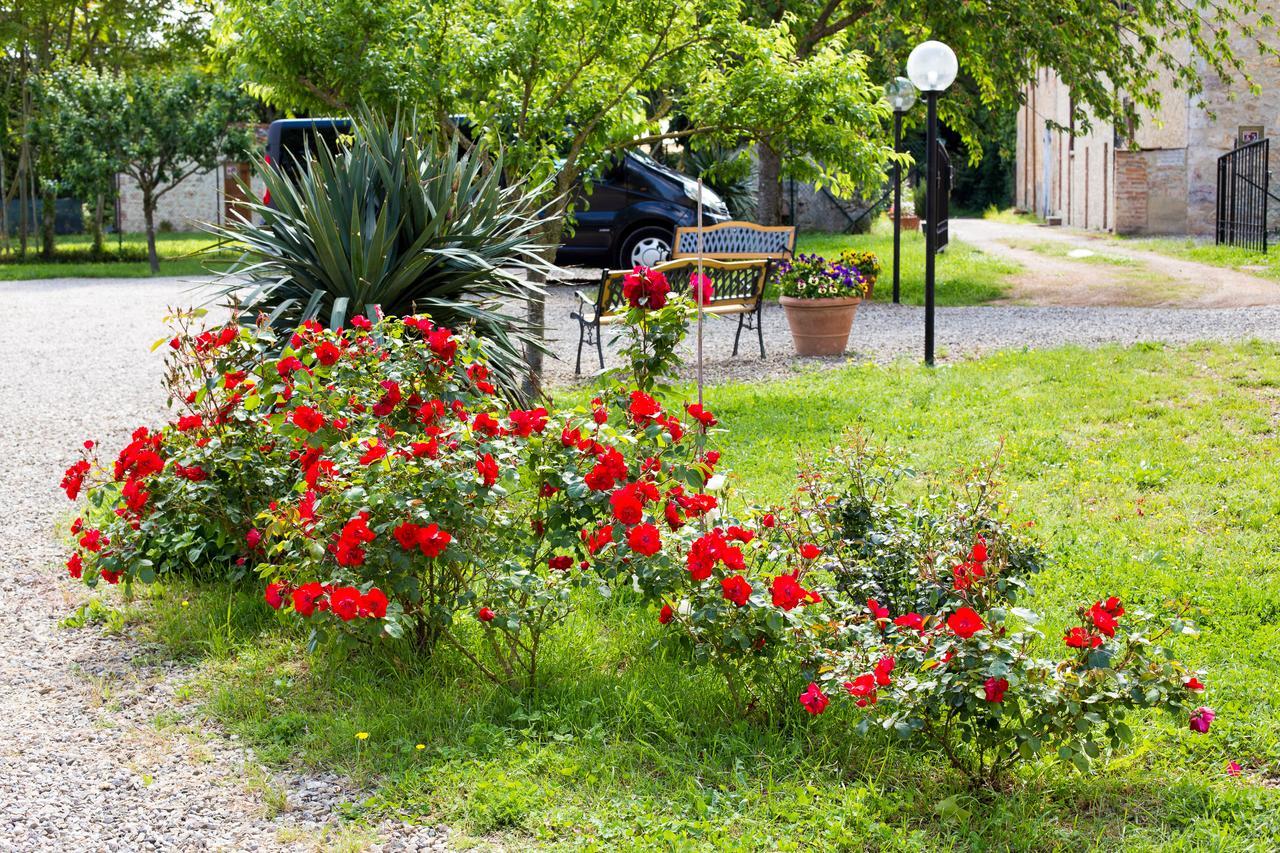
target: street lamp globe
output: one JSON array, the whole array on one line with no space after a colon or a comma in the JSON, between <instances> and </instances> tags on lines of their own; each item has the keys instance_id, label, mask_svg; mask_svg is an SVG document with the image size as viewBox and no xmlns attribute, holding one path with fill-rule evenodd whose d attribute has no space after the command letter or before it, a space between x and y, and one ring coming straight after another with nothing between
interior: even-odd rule
<instances>
[{"instance_id":1,"label":"street lamp globe","mask_svg":"<svg viewBox=\"0 0 1280 853\"><path fill-rule=\"evenodd\" d=\"M910 80L919 90L926 92L943 92L954 82L958 72L958 61L952 49L943 43L935 40L931 40L918 45L910 54L907 63L907 73Z\"/></svg>"},{"instance_id":2,"label":"street lamp globe","mask_svg":"<svg viewBox=\"0 0 1280 853\"><path fill-rule=\"evenodd\" d=\"M902 113L909 111L916 101L916 89L910 80L904 77L898 77L885 85L886 98L895 112Z\"/></svg>"}]
</instances>

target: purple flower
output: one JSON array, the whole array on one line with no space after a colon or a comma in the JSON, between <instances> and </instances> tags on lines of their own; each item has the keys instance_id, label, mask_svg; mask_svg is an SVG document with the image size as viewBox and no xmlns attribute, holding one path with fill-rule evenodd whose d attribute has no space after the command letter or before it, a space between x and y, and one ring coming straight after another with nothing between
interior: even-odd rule
<instances>
[{"instance_id":1,"label":"purple flower","mask_svg":"<svg viewBox=\"0 0 1280 853\"><path fill-rule=\"evenodd\" d=\"M1216 714L1211 708L1202 705L1191 714L1189 722L1189 728L1193 731L1203 734L1208 732L1211 724L1215 718Z\"/></svg>"}]
</instances>

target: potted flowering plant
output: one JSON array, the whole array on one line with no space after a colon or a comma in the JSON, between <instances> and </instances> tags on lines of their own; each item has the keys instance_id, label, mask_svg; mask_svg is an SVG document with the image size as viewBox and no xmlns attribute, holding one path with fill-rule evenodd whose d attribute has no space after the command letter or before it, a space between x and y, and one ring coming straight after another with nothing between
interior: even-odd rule
<instances>
[{"instance_id":1,"label":"potted flowering plant","mask_svg":"<svg viewBox=\"0 0 1280 853\"><path fill-rule=\"evenodd\" d=\"M786 313L796 353L803 356L834 356L844 352L856 310L867 292L865 280L858 270L840 263L829 262L818 255L800 255L793 261L782 263L779 268L779 281L782 291L780 302Z\"/></svg>"},{"instance_id":2,"label":"potted flowering plant","mask_svg":"<svg viewBox=\"0 0 1280 853\"><path fill-rule=\"evenodd\" d=\"M840 254L839 263L846 267L856 270L863 279L866 285L866 291L865 298L869 300L873 297L875 285L882 268L877 255L873 252L848 249Z\"/></svg>"}]
</instances>

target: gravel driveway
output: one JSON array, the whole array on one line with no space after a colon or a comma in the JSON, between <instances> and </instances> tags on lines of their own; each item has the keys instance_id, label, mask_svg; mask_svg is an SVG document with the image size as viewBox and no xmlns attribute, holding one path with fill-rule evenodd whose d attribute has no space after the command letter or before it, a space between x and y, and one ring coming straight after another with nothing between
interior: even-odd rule
<instances>
[{"instance_id":1,"label":"gravel driveway","mask_svg":"<svg viewBox=\"0 0 1280 853\"><path fill-rule=\"evenodd\" d=\"M55 529L70 507L55 485L85 437L116 447L138 423L156 423L162 417L161 356L147 350L163 333L165 306L193 302L187 284L160 280L54 281L0 284L0 494L7 512L0 533L0 634L6 645L0 664L0 849L41 850L257 849L312 848L333 831L335 806L358 796L335 777L278 776L267 781L285 794L289 808L272 816L264 806L251 755L199 720L174 694L188 673L180 668L148 659L138 642L92 630L67 630L57 625L86 596L59 569L65 553ZM953 359L996 349L1153 340L1173 342L1280 337L1280 308L1202 310L980 307L938 310L939 355ZM752 380L845 363L846 359L794 361L781 309L769 304L764 315L769 359L756 359L753 336L743 339L744 357L730 359L734 321L707 324L707 380ZM859 311L853 337L855 359L920 358L922 309L871 304ZM571 360L578 333L569 319L571 290L554 287L548 308L557 353ZM376 829L387 849L418 849L444 845L442 830L388 825ZM552 382L572 381L572 360L552 364ZM179 724L162 728L155 724L161 712Z\"/></svg>"},{"instance_id":2,"label":"gravel driveway","mask_svg":"<svg viewBox=\"0 0 1280 853\"><path fill-rule=\"evenodd\" d=\"M174 698L186 674L174 665L147 660L140 644L92 629L68 630L57 626L86 594L62 575L65 550L54 529L71 507L56 486L81 441L91 437L114 449L140 423L156 423L162 415L161 356L147 350L162 334L165 305L191 301L174 280L0 283L0 502L6 513L0 528L0 728L0 850L237 850L312 849L338 838L334 808L356 796L336 777L263 776L245 750L193 718L192 708ZM443 845L444 835L434 829L387 826L377 832L387 849L428 849ZM287 798L288 810L270 817L261 794L264 781ZM160 728L155 721L162 712L173 725Z\"/></svg>"}]
</instances>

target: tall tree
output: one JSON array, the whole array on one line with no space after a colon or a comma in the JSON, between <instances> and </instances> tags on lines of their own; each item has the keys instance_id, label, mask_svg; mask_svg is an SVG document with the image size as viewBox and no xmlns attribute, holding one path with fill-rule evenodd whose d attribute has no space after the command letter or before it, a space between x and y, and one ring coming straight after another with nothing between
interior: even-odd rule
<instances>
[{"instance_id":1,"label":"tall tree","mask_svg":"<svg viewBox=\"0 0 1280 853\"><path fill-rule=\"evenodd\" d=\"M122 79L122 108L118 119L122 133L112 154L124 172L136 182L141 193L151 272L160 271L155 240L155 213L158 200L188 176L216 168L223 159L245 157L252 137L243 124L251 118L251 102L239 88L196 73L164 74L138 73Z\"/></svg>"},{"instance_id":2,"label":"tall tree","mask_svg":"<svg viewBox=\"0 0 1280 853\"><path fill-rule=\"evenodd\" d=\"M361 101L389 109L411 105L430 111L445 125L458 114L502 149L510 173L547 179L545 200L555 212L567 211L583 178L623 149L699 135L737 144L766 136L783 140L810 164L813 177L846 186L877 173L887 155L880 126L887 118L876 87L863 72L865 58L845 45L826 47L799 61L786 24L758 26L743 19L740 0L590 0L581 4L553 0L441 0L421 5L395 0L384 9L367 0L281 0L265 7L251 0L229 0L215 29L224 62L248 76L254 94L289 109L348 110ZM550 253L560 241L564 220L549 216L543 237ZM544 320L542 300L534 297L529 304L529 322L540 334ZM541 352L530 351L532 374L540 372ZM353 7L371 12L353 23Z\"/></svg>"}]
</instances>

